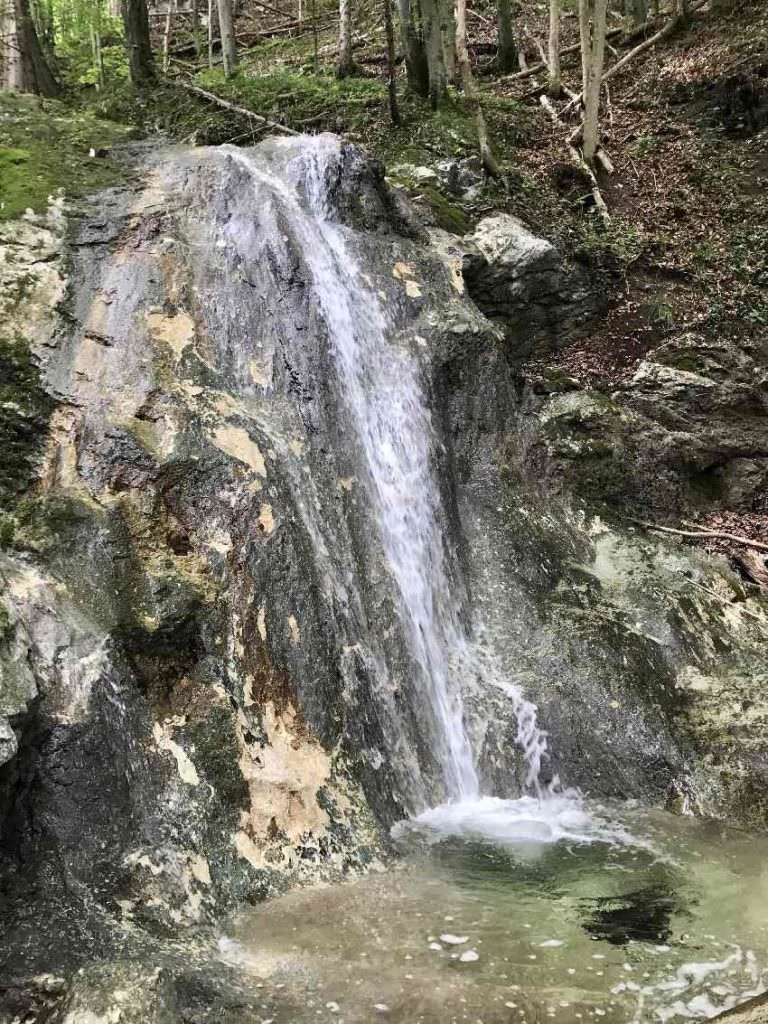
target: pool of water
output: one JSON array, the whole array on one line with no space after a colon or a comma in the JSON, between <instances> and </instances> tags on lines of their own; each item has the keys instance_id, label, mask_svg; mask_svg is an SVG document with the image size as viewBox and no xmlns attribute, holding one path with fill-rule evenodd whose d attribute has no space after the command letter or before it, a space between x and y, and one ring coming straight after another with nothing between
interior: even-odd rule
<instances>
[{"instance_id":1,"label":"pool of water","mask_svg":"<svg viewBox=\"0 0 768 1024\"><path fill-rule=\"evenodd\" d=\"M600 1021L609 1024L703 1020L768 987L768 838L633 806L603 807L566 796L542 803L529 798L518 801L485 800L438 809L394 830L403 857L390 867L353 882L297 891L238 915L220 941L221 958L241 966L248 984L260 987L264 1022L384 1021L432 1024L475 1024Z\"/></svg>"}]
</instances>

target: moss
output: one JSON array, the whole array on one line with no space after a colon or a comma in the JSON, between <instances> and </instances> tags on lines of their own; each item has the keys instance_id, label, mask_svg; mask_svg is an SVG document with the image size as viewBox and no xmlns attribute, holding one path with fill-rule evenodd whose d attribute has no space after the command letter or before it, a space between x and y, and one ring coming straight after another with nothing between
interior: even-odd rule
<instances>
[{"instance_id":1,"label":"moss","mask_svg":"<svg viewBox=\"0 0 768 1024\"><path fill-rule=\"evenodd\" d=\"M361 130L370 122L372 109L383 109L386 99L385 85L377 80L352 78L340 80L331 75L304 75L288 70L277 70L255 77L242 74L226 80L221 71L209 70L199 76L201 84L214 92L264 116L284 121L291 126L299 128L310 120L314 126L341 127Z\"/></svg>"},{"instance_id":2,"label":"moss","mask_svg":"<svg viewBox=\"0 0 768 1024\"><path fill-rule=\"evenodd\" d=\"M0 219L13 219L29 208L39 212L47 206L49 197L61 189L69 196L83 195L109 185L123 173L118 162L109 157L89 158L89 149L107 149L126 137L129 129L95 118L90 112L74 111L60 102L7 92L0 94Z\"/></svg>"},{"instance_id":3,"label":"moss","mask_svg":"<svg viewBox=\"0 0 768 1024\"><path fill-rule=\"evenodd\" d=\"M43 445L48 419L54 403L42 389L38 366L28 344L19 337L4 338L0 334L0 449L3 459L3 471L0 475L0 512L7 515L0 523L0 543L9 544L13 531L8 515L21 492L27 489L34 474L34 468Z\"/></svg>"}]
</instances>

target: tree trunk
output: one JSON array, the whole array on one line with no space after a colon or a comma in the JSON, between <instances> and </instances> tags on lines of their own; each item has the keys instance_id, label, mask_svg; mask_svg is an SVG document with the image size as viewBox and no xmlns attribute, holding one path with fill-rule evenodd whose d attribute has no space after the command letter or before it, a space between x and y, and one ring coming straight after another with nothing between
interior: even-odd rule
<instances>
[{"instance_id":1,"label":"tree trunk","mask_svg":"<svg viewBox=\"0 0 768 1024\"><path fill-rule=\"evenodd\" d=\"M337 64L337 77L342 78L349 76L353 69L352 52L352 0L340 0L339 5L338 59Z\"/></svg>"},{"instance_id":2,"label":"tree trunk","mask_svg":"<svg viewBox=\"0 0 768 1024\"><path fill-rule=\"evenodd\" d=\"M446 63L446 48L444 34L446 29L448 0L421 0L421 7L428 73L428 93L431 104L436 108L445 97L449 78Z\"/></svg>"},{"instance_id":3,"label":"tree trunk","mask_svg":"<svg viewBox=\"0 0 768 1024\"><path fill-rule=\"evenodd\" d=\"M473 77L467 45L466 20L466 0L456 0L456 51L457 61L461 74L462 87L473 112L477 133L479 149L483 166L487 173L494 177L500 176L500 169L492 153L489 145L486 125L475 83Z\"/></svg>"},{"instance_id":4,"label":"tree trunk","mask_svg":"<svg viewBox=\"0 0 768 1024\"><path fill-rule=\"evenodd\" d=\"M146 0L122 0L122 11L126 46L128 51L130 79L135 86L154 81L155 75L149 33L149 23L146 4Z\"/></svg>"},{"instance_id":5,"label":"tree trunk","mask_svg":"<svg viewBox=\"0 0 768 1024\"><path fill-rule=\"evenodd\" d=\"M686 22L690 19L690 4L689 0L677 0L677 6L678 16L681 21Z\"/></svg>"},{"instance_id":6,"label":"tree trunk","mask_svg":"<svg viewBox=\"0 0 768 1024\"><path fill-rule=\"evenodd\" d=\"M624 11L627 22L630 29L637 29L643 26L646 22L648 18L648 13L647 0L625 0L624 7Z\"/></svg>"},{"instance_id":7,"label":"tree trunk","mask_svg":"<svg viewBox=\"0 0 768 1024\"><path fill-rule=\"evenodd\" d=\"M94 64L97 72L98 80L98 89L103 92L105 85L105 81L104 66L101 47L101 37L100 26L95 25L91 27L92 41Z\"/></svg>"},{"instance_id":8,"label":"tree trunk","mask_svg":"<svg viewBox=\"0 0 768 1024\"><path fill-rule=\"evenodd\" d=\"M225 78L231 77L237 68L238 60L232 4L232 0L217 0L219 25L220 31L223 62Z\"/></svg>"},{"instance_id":9,"label":"tree trunk","mask_svg":"<svg viewBox=\"0 0 768 1024\"><path fill-rule=\"evenodd\" d=\"M509 0L497 0L497 23L498 33L497 62L501 72L508 73L517 68L517 48L513 30L511 5Z\"/></svg>"},{"instance_id":10,"label":"tree trunk","mask_svg":"<svg viewBox=\"0 0 768 1024\"><path fill-rule=\"evenodd\" d=\"M207 30L208 65L211 70L214 66L214 55L213 53L214 47L216 12L216 7L215 0L208 0L208 4L207 21L208 21Z\"/></svg>"},{"instance_id":11,"label":"tree trunk","mask_svg":"<svg viewBox=\"0 0 768 1024\"><path fill-rule=\"evenodd\" d=\"M551 98L558 99L562 91L560 49L560 10L561 0L550 0L549 24L548 61L548 92Z\"/></svg>"},{"instance_id":12,"label":"tree trunk","mask_svg":"<svg viewBox=\"0 0 768 1024\"><path fill-rule=\"evenodd\" d=\"M169 4L163 34L162 57L162 66L164 74L168 71L170 55L169 56L170 41L172 22L175 5L175 0L169 0Z\"/></svg>"},{"instance_id":13,"label":"tree trunk","mask_svg":"<svg viewBox=\"0 0 768 1024\"><path fill-rule=\"evenodd\" d=\"M60 92L60 87L47 62L38 37L32 17L28 0L5 0L6 4L3 21L4 43L3 83L6 87L49 97L57 96Z\"/></svg>"},{"instance_id":14,"label":"tree trunk","mask_svg":"<svg viewBox=\"0 0 768 1024\"><path fill-rule=\"evenodd\" d=\"M583 155L586 162L592 165L599 143L599 109L606 34L607 0L580 0L580 27L582 47L584 115L583 134Z\"/></svg>"},{"instance_id":15,"label":"tree trunk","mask_svg":"<svg viewBox=\"0 0 768 1024\"><path fill-rule=\"evenodd\" d=\"M397 0L402 43L405 59L407 81L410 88L419 95L425 98L429 95L429 73L425 49L423 40L417 29L410 0Z\"/></svg>"},{"instance_id":16,"label":"tree trunk","mask_svg":"<svg viewBox=\"0 0 768 1024\"><path fill-rule=\"evenodd\" d=\"M391 120L394 125L398 125L400 121L399 109L397 101L395 45L391 0L383 0L383 10L386 42L387 62L389 111Z\"/></svg>"}]
</instances>

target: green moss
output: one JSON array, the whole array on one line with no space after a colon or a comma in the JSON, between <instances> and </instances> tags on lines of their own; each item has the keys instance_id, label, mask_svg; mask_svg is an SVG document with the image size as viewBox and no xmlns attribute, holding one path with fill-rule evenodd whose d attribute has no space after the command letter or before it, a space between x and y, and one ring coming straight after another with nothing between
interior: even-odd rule
<instances>
[{"instance_id":1,"label":"green moss","mask_svg":"<svg viewBox=\"0 0 768 1024\"><path fill-rule=\"evenodd\" d=\"M23 339L15 337L9 338L0 336L0 448L3 460L3 471L0 475L0 510L7 513L22 492L29 486L43 442L48 419L53 403L41 387L39 369L29 346ZM11 527L6 518L0 532L0 542L9 543Z\"/></svg>"},{"instance_id":2,"label":"green moss","mask_svg":"<svg viewBox=\"0 0 768 1024\"><path fill-rule=\"evenodd\" d=\"M242 74L226 80L221 72L217 70L203 72L199 77L203 86L263 116L283 120L292 127L301 128L305 122L311 121L313 126L361 128L370 121L372 109L383 109L386 99L385 85L378 80L351 78L340 80L330 74L308 75L280 69L255 77Z\"/></svg>"},{"instance_id":3,"label":"green moss","mask_svg":"<svg viewBox=\"0 0 768 1024\"><path fill-rule=\"evenodd\" d=\"M428 185L420 188L421 193L432 209L438 226L447 231L457 234L463 234L469 231L472 225L471 219L460 205L450 201L438 188Z\"/></svg>"},{"instance_id":4,"label":"green moss","mask_svg":"<svg viewBox=\"0 0 768 1024\"><path fill-rule=\"evenodd\" d=\"M126 136L128 129L98 119L88 112L74 111L60 102L48 100L42 101L36 97L6 92L0 95L0 219L13 219L29 208L38 212L44 210L51 195L62 189L66 195L75 196L95 191L112 183L122 173L119 164L110 157L89 158L90 149L108 148Z\"/></svg>"}]
</instances>

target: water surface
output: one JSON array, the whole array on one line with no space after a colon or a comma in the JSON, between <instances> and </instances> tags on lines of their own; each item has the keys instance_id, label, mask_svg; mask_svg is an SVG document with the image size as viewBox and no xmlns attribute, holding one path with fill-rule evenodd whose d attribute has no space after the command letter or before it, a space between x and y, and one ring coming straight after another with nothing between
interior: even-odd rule
<instances>
[{"instance_id":1,"label":"water surface","mask_svg":"<svg viewBox=\"0 0 768 1024\"><path fill-rule=\"evenodd\" d=\"M466 807L439 809L396 831L404 857L390 868L349 883L297 891L239 915L221 942L223 958L240 963L250 982L264 987L264 1021L385 1021L432 1024L602 1021L608 1023L702 1020L768 987L768 840L701 821L633 807L586 807L576 798L562 797L542 810L538 801L479 801Z\"/></svg>"}]
</instances>

